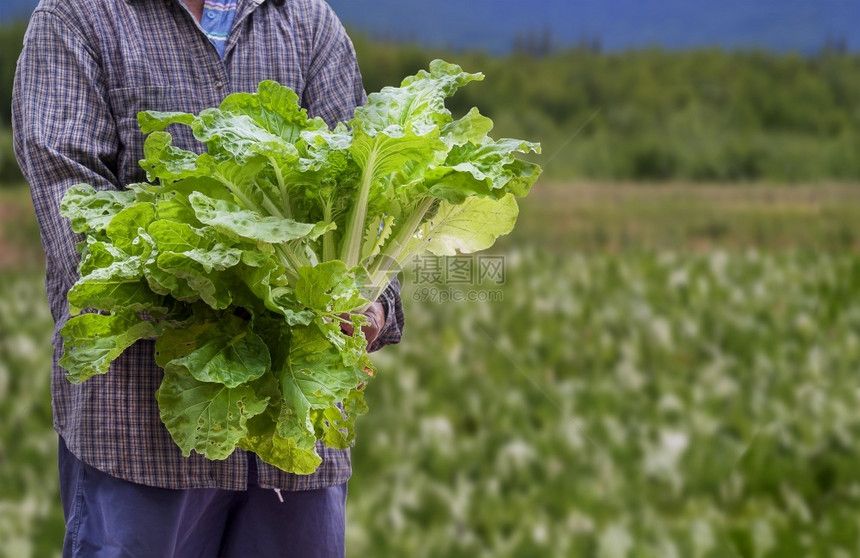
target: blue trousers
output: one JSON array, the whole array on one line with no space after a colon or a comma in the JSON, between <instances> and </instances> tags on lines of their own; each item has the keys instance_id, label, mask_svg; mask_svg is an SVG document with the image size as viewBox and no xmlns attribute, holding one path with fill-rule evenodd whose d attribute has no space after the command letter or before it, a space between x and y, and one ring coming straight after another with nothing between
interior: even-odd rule
<instances>
[{"instance_id":1,"label":"blue trousers","mask_svg":"<svg viewBox=\"0 0 860 558\"><path fill-rule=\"evenodd\" d=\"M296 492L282 491L283 503L272 489L263 489L256 485L256 469L251 466L248 490L241 492L213 489L172 490L145 486L114 478L77 460L60 437L59 448L60 491L66 523L63 558L344 558L346 484L319 490Z\"/></svg>"}]
</instances>

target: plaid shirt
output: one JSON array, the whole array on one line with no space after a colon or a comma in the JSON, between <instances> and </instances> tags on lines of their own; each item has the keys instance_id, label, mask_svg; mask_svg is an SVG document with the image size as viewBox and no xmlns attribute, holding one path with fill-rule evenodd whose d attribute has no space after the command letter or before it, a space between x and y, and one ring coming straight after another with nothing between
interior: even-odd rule
<instances>
[{"instance_id":1,"label":"plaid shirt","mask_svg":"<svg viewBox=\"0 0 860 558\"><path fill-rule=\"evenodd\" d=\"M142 158L144 137L136 124L136 113L146 110L197 112L220 103L229 92L254 91L261 80L271 79L297 90L306 109L331 124L348 118L365 97L351 42L330 7L321 0L240 0L222 58L180 0L42 0L31 18L17 70L13 99L13 125L17 158L31 189L47 263L46 287L55 323L52 380L54 426L77 458L113 476L145 485L178 489L202 487L241 490L247 486L248 455L239 449L225 461L211 461L196 453L184 459L161 422L154 394L163 375L153 360L153 341L142 341L126 350L107 373L76 386L67 381L57 362L62 353L61 327L69 317L67 293L77 278L76 236L58 210L63 193L75 183L88 183L100 189L117 188L146 179L137 161ZM313 476L290 475L258 461L260 486L287 490L308 490L344 483L352 473L349 452L318 447L324 462ZM399 341L403 320L398 283L393 283L381 297L387 321L371 350ZM174 144L187 149L201 150L188 129L174 129Z\"/></svg>"}]
</instances>

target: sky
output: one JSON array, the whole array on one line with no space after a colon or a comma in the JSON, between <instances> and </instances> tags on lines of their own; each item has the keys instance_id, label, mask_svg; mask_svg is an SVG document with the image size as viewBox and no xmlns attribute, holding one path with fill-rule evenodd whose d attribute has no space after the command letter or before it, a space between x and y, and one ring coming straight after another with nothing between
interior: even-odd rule
<instances>
[{"instance_id":1,"label":"sky","mask_svg":"<svg viewBox=\"0 0 860 558\"><path fill-rule=\"evenodd\" d=\"M582 41L598 39L605 51L656 46L672 49L717 46L729 48L760 48L782 51L816 52L829 40L843 40L850 51L860 51L860 0L533 0L529 2L513 0L329 0L348 28L367 32L378 37L460 49L476 48L497 52L509 51L517 35L549 33L556 47L565 47ZM0 0L0 23L29 16L38 0Z\"/></svg>"},{"instance_id":2,"label":"sky","mask_svg":"<svg viewBox=\"0 0 860 558\"><path fill-rule=\"evenodd\" d=\"M851 50L860 51L860 0L541 0L526 2L519 0L375 0L371 2L356 0L330 0L331 4L349 26L383 37L458 48L475 47L493 51L510 49L515 35L548 30L558 46L574 44L585 38L599 38L604 49L613 50L651 46L670 48L704 47L717 45L730 48L745 47L812 52L818 50L829 39L844 39Z\"/></svg>"}]
</instances>

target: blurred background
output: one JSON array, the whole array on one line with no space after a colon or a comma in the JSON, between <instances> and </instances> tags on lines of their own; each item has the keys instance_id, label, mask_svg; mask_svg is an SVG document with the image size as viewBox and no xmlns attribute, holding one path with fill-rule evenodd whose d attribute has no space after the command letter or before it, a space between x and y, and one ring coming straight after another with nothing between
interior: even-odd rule
<instances>
[{"instance_id":1,"label":"blurred background","mask_svg":"<svg viewBox=\"0 0 860 558\"><path fill-rule=\"evenodd\" d=\"M487 75L484 82L466 87L450 105L459 114L474 105L497 122L495 134L541 141L545 174L522 204L518 227L483 259L421 260L404 272L405 338L375 356L380 372L367 393L372 412L360 420L349 499L348 554L355 557L844 558L860 556L860 386L852 375L860 371L860 4L854 0L797 1L599 0L492 1L330 0L352 34L368 92L395 83L438 56ZM51 322L43 289L43 259L28 193L14 161L9 124L12 75L33 0L0 4L0 459L0 556L58 556L64 527L59 503L48 391Z\"/></svg>"}]
</instances>

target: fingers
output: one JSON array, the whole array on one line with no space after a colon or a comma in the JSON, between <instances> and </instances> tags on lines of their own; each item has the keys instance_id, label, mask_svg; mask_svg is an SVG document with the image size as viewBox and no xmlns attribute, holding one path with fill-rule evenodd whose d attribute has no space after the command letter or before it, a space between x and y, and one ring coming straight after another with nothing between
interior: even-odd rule
<instances>
[{"instance_id":1,"label":"fingers","mask_svg":"<svg viewBox=\"0 0 860 558\"><path fill-rule=\"evenodd\" d=\"M384 315L381 303L375 301L363 314L368 319L369 324L362 326L362 332L369 346L377 337L384 323ZM354 328L352 324L348 322L341 322L341 331L345 334L350 336L354 335ZM344 314L339 316L345 320L349 320L349 314Z\"/></svg>"}]
</instances>

